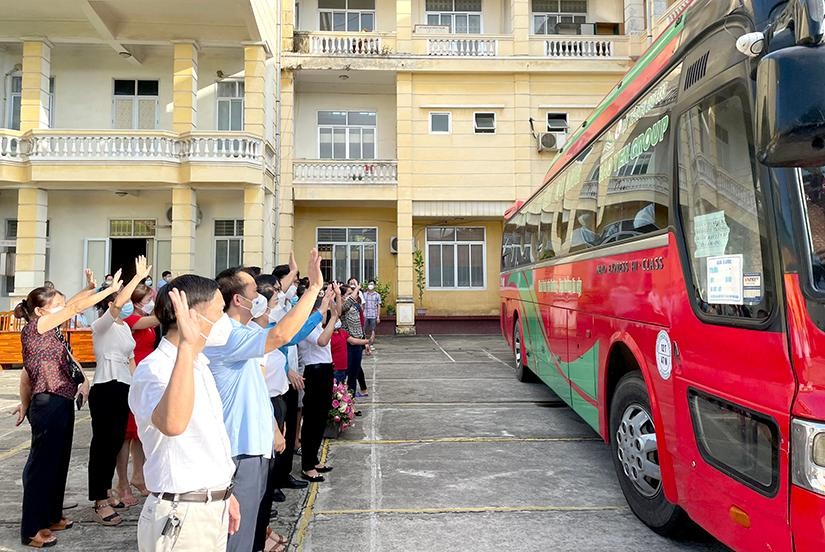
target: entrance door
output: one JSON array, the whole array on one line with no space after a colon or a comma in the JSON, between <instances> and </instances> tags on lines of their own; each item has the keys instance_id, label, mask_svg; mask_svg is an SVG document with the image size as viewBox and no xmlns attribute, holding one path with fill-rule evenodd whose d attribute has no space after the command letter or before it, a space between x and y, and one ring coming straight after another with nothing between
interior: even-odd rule
<instances>
[{"instance_id":1,"label":"entrance door","mask_svg":"<svg viewBox=\"0 0 825 552\"><path fill-rule=\"evenodd\" d=\"M111 244L110 269L112 273L122 268L122 280L127 283L135 274L135 259L141 255L147 255L148 247L148 240L144 238L111 238Z\"/></svg>"}]
</instances>

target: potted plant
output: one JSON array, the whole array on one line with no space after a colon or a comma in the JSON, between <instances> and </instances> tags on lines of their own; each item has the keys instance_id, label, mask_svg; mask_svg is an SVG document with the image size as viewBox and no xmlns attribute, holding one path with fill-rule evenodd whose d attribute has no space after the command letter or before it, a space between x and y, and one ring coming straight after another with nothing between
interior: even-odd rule
<instances>
[{"instance_id":1,"label":"potted plant","mask_svg":"<svg viewBox=\"0 0 825 552\"><path fill-rule=\"evenodd\" d=\"M416 285L418 292L418 298L419 306L415 313L418 315L426 315L426 309L423 305L423 297L425 288L424 263L424 257L423 252L420 248L416 248L413 253L413 265L416 278Z\"/></svg>"}]
</instances>

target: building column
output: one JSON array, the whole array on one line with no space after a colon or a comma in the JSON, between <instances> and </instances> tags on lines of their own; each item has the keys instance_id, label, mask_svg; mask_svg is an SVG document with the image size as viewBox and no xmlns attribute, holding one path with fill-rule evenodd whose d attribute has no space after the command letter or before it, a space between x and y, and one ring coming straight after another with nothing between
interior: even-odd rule
<instances>
[{"instance_id":1,"label":"building column","mask_svg":"<svg viewBox=\"0 0 825 552\"><path fill-rule=\"evenodd\" d=\"M264 212L265 192L262 185L249 185L244 188L244 209L243 266L254 266L263 268L264 264Z\"/></svg>"},{"instance_id":2,"label":"building column","mask_svg":"<svg viewBox=\"0 0 825 552\"><path fill-rule=\"evenodd\" d=\"M188 187L177 187L172 190L172 219L171 242L171 272L176 276L193 273L195 268L195 245L197 214L196 191Z\"/></svg>"},{"instance_id":3,"label":"building column","mask_svg":"<svg viewBox=\"0 0 825 552\"><path fill-rule=\"evenodd\" d=\"M294 47L295 14L294 10L295 4L294 0L281 0L281 40L280 49L278 55L282 52L293 52ZM310 14L305 14L304 17L306 17Z\"/></svg>"},{"instance_id":4,"label":"building column","mask_svg":"<svg viewBox=\"0 0 825 552\"><path fill-rule=\"evenodd\" d=\"M44 39L38 40L24 41L23 46L20 128L22 132L49 127L49 82L51 73L50 62L51 43Z\"/></svg>"},{"instance_id":5,"label":"building column","mask_svg":"<svg viewBox=\"0 0 825 552\"><path fill-rule=\"evenodd\" d=\"M292 186L293 180L294 130L294 72L285 69L281 74L280 111L280 180L278 184L278 220L276 242L276 250L277 264L284 264L288 262L290 253L294 247L294 215L293 192Z\"/></svg>"},{"instance_id":6,"label":"building column","mask_svg":"<svg viewBox=\"0 0 825 552\"><path fill-rule=\"evenodd\" d=\"M512 0L511 8L512 12L512 22L514 46L514 55L522 56L523 55L529 55L530 51L530 46L529 42L531 22L531 15L530 0Z\"/></svg>"},{"instance_id":7,"label":"building column","mask_svg":"<svg viewBox=\"0 0 825 552\"><path fill-rule=\"evenodd\" d=\"M413 27L412 14L412 0L398 0L396 4L396 51L399 53L413 53L412 40L412 31Z\"/></svg>"},{"instance_id":8,"label":"building column","mask_svg":"<svg viewBox=\"0 0 825 552\"><path fill-rule=\"evenodd\" d=\"M643 35L646 30L645 13L646 15L645 4L645 0L625 0L624 5L625 34L632 35Z\"/></svg>"},{"instance_id":9,"label":"building column","mask_svg":"<svg viewBox=\"0 0 825 552\"><path fill-rule=\"evenodd\" d=\"M264 45L259 43L246 43L244 47L244 85L245 89L244 100L244 131L261 137L265 137L265 122L266 118L265 109L266 67L267 52Z\"/></svg>"},{"instance_id":10,"label":"building column","mask_svg":"<svg viewBox=\"0 0 825 552\"><path fill-rule=\"evenodd\" d=\"M197 103L198 81L198 48L196 43L192 41L176 41L174 45L173 64L173 106L172 129L178 133L191 132L197 128Z\"/></svg>"},{"instance_id":11,"label":"building column","mask_svg":"<svg viewBox=\"0 0 825 552\"><path fill-rule=\"evenodd\" d=\"M516 73L514 77L514 115L516 130L514 138L515 144L514 175L514 184L516 192L516 199L527 199L530 195L534 186L540 183L532 181L531 165L536 145L535 140L530 132L529 121L531 114L530 77L529 73ZM539 132L544 131L543 123L540 119L537 123Z\"/></svg>"},{"instance_id":12,"label":"building column","mask_svg":"<svg viewBox=\"0 0 825 552\"><path fill-rule=\"evenodd\" d=\"M33 289L43 285L45 279L48 203L48 195L46 190L35 188L26 187L18 190L17 230L15 262L15 286L14 295L24 297Z\"/></svg>"},{"instance_id":13,"label":"building column","mask_svg":"<svg viewBox=\"0 0 825 552\"><path fill-rule=\"evenodd\" d=\"M415 335L415 312L413 254L414 248L412 202L413 197L412 136L412 74L398 72L396 90L397 96L397 155L398 159L397 208L397 235L398 239L397 274L396 333L402 335Z\"/></svg>"}]
</instances>

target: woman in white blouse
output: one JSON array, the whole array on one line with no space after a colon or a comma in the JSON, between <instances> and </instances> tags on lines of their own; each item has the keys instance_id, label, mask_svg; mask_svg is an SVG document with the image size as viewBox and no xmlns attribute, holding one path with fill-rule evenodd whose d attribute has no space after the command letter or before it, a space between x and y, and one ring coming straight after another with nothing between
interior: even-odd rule
<instances>
[{"instance_id":1,"label":"woman in white blouse","mask_svg":"<svg viewBox=\"0 0 825 552\"><path fill-rule=\"evenodd\" d=\"M129 299L137 286L151 271L144 256L136 260L136 275L115 297L109 297L97 305L99 317L92 325L96 367L89 398L92 432L88 464L89 498L93 502L96 521L103 525L110 526L119 525L123 520L113 509L127 507L114 495L110 500L110 494L118 453L123 443L129 410L128 397L131 375L135 368L134 355L135 342L129 326L123 320L132 314L134 307ZM132 496L128 506L137 503Z\"/></svg>"}]
</instances>

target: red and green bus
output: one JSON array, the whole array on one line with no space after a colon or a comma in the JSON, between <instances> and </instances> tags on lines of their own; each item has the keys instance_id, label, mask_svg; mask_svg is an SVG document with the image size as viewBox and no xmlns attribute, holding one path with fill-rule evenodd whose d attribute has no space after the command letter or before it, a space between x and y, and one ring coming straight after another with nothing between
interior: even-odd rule
<instances>
[{"instance_id":1,"label":"red and green bus","mask_svg":"<svg viewBox=\"0 0 825 552\"><path fill-rule=\"evenodd\" d=\"M568 141L537 192L505 213L501 284L501 331L514 350L517 378L542 380L607 441L623 492L633 512L653 530L666 535L684 528L689 518L734 550L774 551L825 551L825 140L825 47L823 39L825 0L698 0L691 2Z\"/></svg>"}]
</instances>

